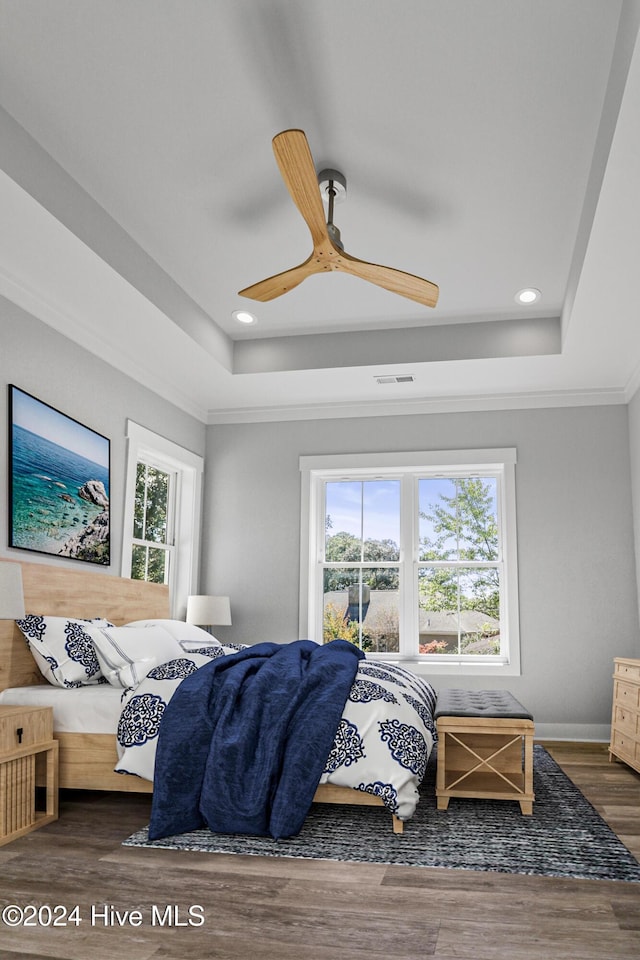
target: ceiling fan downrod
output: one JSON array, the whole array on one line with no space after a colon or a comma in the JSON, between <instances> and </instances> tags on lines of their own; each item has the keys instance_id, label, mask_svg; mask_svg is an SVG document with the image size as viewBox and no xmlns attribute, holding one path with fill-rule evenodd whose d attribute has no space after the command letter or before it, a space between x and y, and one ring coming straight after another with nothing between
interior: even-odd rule
<instances>
[{"instance_id":1,"label":"ceiling fan downrod","mask_svg":"<svg viewBox=\"0 0 640 960\"><path fill-rule=\"evenodd\" d=\"M330 184L328 192L329 198L327 224L327 229L330 237L335 246L336 246L341 250L345 249L341 240L340 231L333 222L333 211L336 192L333 185L334 181L330 181Z\"/></svg>"},{"instance_id":2,"label":"ceiling fan downrod","mask_svg":"<svg viewBox=\"0 0 640 960\"><path fill-rule=\"evenodd\" d=\"M343 201L346 197L346 178L339 171L331 169L325 169L318 174L318 182L322 198L328 204L327 227L330 239L340 250L344 249L339 230L333 221L334 203Z\"/></svg>"}]
</instances>

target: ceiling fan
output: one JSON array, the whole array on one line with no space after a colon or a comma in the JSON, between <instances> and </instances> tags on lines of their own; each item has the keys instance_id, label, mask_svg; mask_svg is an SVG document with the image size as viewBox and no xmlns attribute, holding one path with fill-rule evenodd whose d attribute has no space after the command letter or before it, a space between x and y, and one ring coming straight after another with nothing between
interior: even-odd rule
<instances>
[{"instance_id":1,"label":"ceiling fan","mask_svg":"<svg viewBox=\"0 0 640 960\"><path fill-rule=\"evenodd\" d=\"M351 256L344 251L338 228L333 223L333 207L336 197L344 194L347 182L338 171L326 170L317 175L307 139L302 130L290 129L277 134L273 140L273 149L284 183L310 230L313 244L313 252L305 261L290 269L261 281L240 291L239 295L263 302L271 300L288 292L312 274L335 270L353 275L432 308L436 305L439 291L437 285L414 275L392 268L366 262ZM322 189L328 197L328 216L326 222L322 198Z\"/></svg>"}]
</instances>

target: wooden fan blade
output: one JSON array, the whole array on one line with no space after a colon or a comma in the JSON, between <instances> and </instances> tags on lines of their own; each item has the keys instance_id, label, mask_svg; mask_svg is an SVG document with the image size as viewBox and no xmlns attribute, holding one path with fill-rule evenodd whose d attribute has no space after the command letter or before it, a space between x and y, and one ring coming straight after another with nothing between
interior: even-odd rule
<instances>
[{"instance_id":1,"label":"wooden fan blade","mask_svg":"<svg viewBox=\"0 0 640 960\"><path fill-rule=\"evenodd\" d=\"M312 254L306 261L290 269L265 279L240 291L239 295L262 302L266 302L276 298L286 293L298 285L307 277L325 268L321 266Z\"/></svg>"},{"instance_id":2,"label":"wooden fan blade","mask_svg":"<svg viewBox=\"0 0 640 960\"><path fill-rule=\"evenodd\" d=\"M285 185L308 226L315 246L328 238L326 219L314 163L306 136L302 130L293 129L282 132L274 137L272 144L274 153Z\"/></svg>"},{"instance_id":3,"label":"wooden fan blade","mask_svg":"<svg viewBox=\"0 0 640 960\"><path fill-rule=\"evenodd\" d=\"M366 262L353 257L342 251L337 268L388 290L393 293L403 296L430 307L435 307L438 299L439 289L437 285L420 277L392 268Z\"/></svg>"}]
</instances>

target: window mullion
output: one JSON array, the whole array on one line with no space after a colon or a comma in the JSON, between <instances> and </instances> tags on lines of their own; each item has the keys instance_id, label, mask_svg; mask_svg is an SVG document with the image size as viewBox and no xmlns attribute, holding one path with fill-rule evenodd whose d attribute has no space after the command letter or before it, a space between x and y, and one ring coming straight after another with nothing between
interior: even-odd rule
<instances>
[{"instance_id":1,"label":"window mullion","mask_svg":"<svg viewBox=\"0 0 640 960\"><path fill-rule=\"evenodd\" d=\"M401 656L415 656L418 648L418 611L417 576L418 538L417 499L417 479L410 475L404 475L401 482L400 521L400 561L399 580L400 584L399 637L399 651Z\"/></svg>"},{"instance_id":2,"label":"window mullion","mask_svg":"<svg viewBox=\"0 0 640 960\"><path fill-rule=\"evenodd\" d=\"M144 468L143 491L142 514L141 521L142 525L141 529L142 537L146 541L147 523L148 493L149 473L149 465L145 463L142 464ZM145 576L146 574L146 568L145 570Z\"/></svg>"}]
</instances>

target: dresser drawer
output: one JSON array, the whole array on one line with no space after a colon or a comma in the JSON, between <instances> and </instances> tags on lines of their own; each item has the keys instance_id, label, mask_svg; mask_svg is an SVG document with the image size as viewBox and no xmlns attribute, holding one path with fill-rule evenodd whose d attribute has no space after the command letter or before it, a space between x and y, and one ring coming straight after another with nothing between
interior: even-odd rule
<instances>
[{"instance_id":1,"label":"dresser drawer","mask_svg":"<svg viewBox=\"0 0 640 960\"><path fill-rule=\"evenodd\" d=\"M640 742L625 732L617 729L612 730L612 737L611 748L616 755L632 764L635 768L640 762Z\"/></svg>"},{"instance_id":2,"label":"dresser drawer","mask_svg":"<svg viewBox=\"0 0 640 960\"><path fill-rule=\"evenodd\" d=\"M640 740L640 713L615 703L613 711L613 723L615 727L628 734Z\"/></svg>"},{"instance_id":3,"label":"dresser drawer","mask_svg":"<svg viewBox=\"0 0 640 960\"><path fill-rule=\"evenodd\" d=\"M0 706L0 756L8 754L23 747L47 742L53 740L53 713L52 708L34 708L18 706Z\"/></svg>"},{"instance_id":4,"label":"dresser drawer","mask_svg":"<svg viewBox=\"0 0 640 960\"><path fill-rule=\"evenodd\" d=\"M616 679L614 683L614 703L618 706L624 707L632 711L640 711L640 686L639 686Z\"/></svg>"},{"instance_id":5,"label":"dresser drawer","mask_svg":"<svg viewBox=\"0 0 640 960\"><path fill-rule=\"evenodd\" d=\"M634 682L640 683L640 662L636 661L616 660L614 674L615 678L625 679Z\"/></svg>"}]
</instances>

